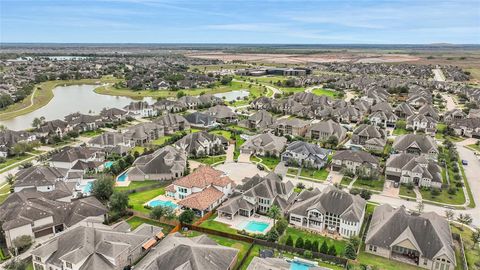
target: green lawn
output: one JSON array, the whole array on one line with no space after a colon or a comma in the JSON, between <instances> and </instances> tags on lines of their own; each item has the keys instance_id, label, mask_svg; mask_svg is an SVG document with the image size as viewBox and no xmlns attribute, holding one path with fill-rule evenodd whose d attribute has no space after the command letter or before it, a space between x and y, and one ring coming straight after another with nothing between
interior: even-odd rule
<instances>
[{"instance_id":1,"label":"green lawn","mask_svg":"<svg viewBox=\"0 0 480 270\"><path fill-rule=\"evenodd\" d=\"M156 226L161 227L163 228L162 232L166 235L167 234L173 229L173 226L156 221L136 216L134 216L129 219L125 221L130 225L132 230L136 229L139 226L144 223Z\"/></svg>"},{"instance_id":2,"label":"green lawn","mask_svg":"<svg viewBox=\"0 0 480 270\"><path fill-rule=\"evenodd\" d=\"M275 170L274 169L278 164L280 162L280 158L276 157L259 157L262 159L262 163L266 166L271 170Z\"/></svg>"},{"instance_id":3,"label":"green lawn","mask_svg":"<svg viewBox=\"0 0 480 270\"><path fill-rule=\"evenodd\" d=\"M326 96L333 97L337 96L337 92L332 90L323 89L319 88L312 90L312 93L319 96Z\"/></svg>"},{"instance_id":4,"label":"green lawn","mask_svg":"<svg viewBox=\"0 0 480 270\"><path fill-rule=\"evenodd\" d=\"M348 186L349 185L352 180L353 182L353 178L347 176L343 176L342 180L341 180L340 184L344 186Z\"/></svg>"},{"instance_id":5,"label":"green lawn","mask_svg":"<svg viewBox=\"0 0 480 270\"><path fill-rule=\"evenodd\" d=\"M251 162L256 163L261 161L261 159L259 157L255 156L251 156L250 159Z\"/></svg>"},{"instance_id":6,"label":"green lawn","mask_svg":"<svg viewBox=\"0 0 480 270\"><path fill-rule=\"evenodd\" d=\"M362 246L362 249L359 254L357 258L359 262L359 263L372 266L376 266L378 268L376 269L389 270L395 270L399 269L406 270L416 270L420 269L420 268L393 260L391 260L378 256L364 252L364 248ZM362 268L357 268L360 269Z\"/></svg>"},{"instance_id":7,"label":"green lawn","mask_svg":"<svg viewBox=\"0 0 480 270\"><path fill-rule=\"evenodd\" d=\"M316 240L317 241L319 242L319 246L326 240L328 245L330 246L333 244L335 245L338 255L339 256L343 256L346 243L345 241L337 240L333 240L335 239L325 237L317 234L312 233L292 227L288 227L285 232L279 240L280 245L281 244L285 244L286 240L290 234L292 238L294 243L298 237L302 237L304 241L308 239L312 242Z\"/></svg>"},{"instance_id":8,"label":"green lawn","mask_svg":"<svg viewBox=\"0 0 480 270\"><path fill-rule=\"evenodd\" d=\"M168 135L163 137L162 137L158 139L152 141L151 143L154 145L163 145L167 140L171 138L172 137Z\"/></svg>"},{"instance_id":9,"label":"green lawn","mask_svg":"<svg viewBox=\"0 0 480 270\"><path fill-rule=\"evenodd\" d=\"M287 171L287 174L297 175L299 169L298 168L290 167L289 167Z\"/></svg>"},{"instance_id":10,"label":"green lawn","mask_svg":"<svg viewBox=\"0 0 480 270\"><path fill-rule=\"evenodd\" d=\"M475 151L480 152L480 145L476 144L469 144L471 145L467 145L467 147L473 149Z\"/></svg>"},{"instance_id":11,"label":"green lawn","mask_svg":"<svg viewBox=\"0 0 480 270\"><path fill-rule=\"evenodd\" d=\"M129 186L123 187L117 186L116 185L115 190L120 191L124 191L133 190L141 187L150 186L154 185L159 183L159 181L153 180L146 180L144 181L134 181L130 182Z\"/></svg>"},{"instance_id":12,"label":"green lawn","mask_svg":"<svg viewBox=\"0 0 480 270\"><path fill-rule=\"evenodd\" d=\"M140 146L137 146L133 147L130 151L132 154L136 152L137 152L141 155L145 151L145 147Z\"/></svg>"},{"instance_id":13,"label":"green lawn","mask_svg":"<svg viewBox=\"0 0 480 270\"><path fill-rule=\"evenodd\" d=\"M384 183L384 181L382 180L372 180L358 179L354 182L353 187L354 187L362 189L369 189L377 191L383 191Z\"/></svg>"},{"instance_id":14,"label":"green lawn","mask_svg":"<svg viewBox=\"0 0 480 270\"><path fill-rule=\"evenodd\" d=\"M24 155L11 157L7 158L5 162L1 163L0 164L0 170L9 166L15 163L23 161L33 156L26 154Z\"/></svg>"},{"instance_id":15,"label":"green lawn","mask_svg":"<svg viewBox=\"0 0 480 270\"><path fill-rule=\"evenodd\" d=\"M416 199L416 196L414 191L413 190L409 190L406 186L402 184L401 186L400 184L400 190L399 195L410 197L414 199Z\"/></svg>"},{"instance_id":16,"label":"green lawn","mask_svg":"<svg viewBox=\"0 0 480 270\"><path fill-rule=\"evenodd\" d=\"M214 214L208 219L200 224L200 227L206 228L218 231L220 231L232 234L237 234L237 230L230 227L231 226L226 224L219 222L213 220L217 217L217 214Z\"/></svg>"},{"instance_id":17,"label":"green lawn","mask_svg":"<svg viewBox=\"0 0 480 270\"><path fill-rule=\"evenodd\" d=\"M448 194L447 189L442 189L440 194L437 196L433 196L429 190L424 189L420 189L421 194L423 199L441 203L443 203L455 205L460 205L464 203L465 203L465 198L463 190L459 188L456 193L457 194L453 195Z\"/></svg>"},{"instance_id":18,"label":"green lawn","mask_svg":"<svg viewBox=\"0 0 480 270\"><path fill-rule=\"evenodd\" d=\"M222 136L228 140L232 139L231 138L231 134L233 134L229 131L225 130L212 130L214 131L210 131L209 133L218 135Z\"/></svg>"},{"instance_id":19,"label":"green lawn","mask_svg":"<svg viewBox=\"0 0 480 270\"><path fill-rule=\"evenodd\" d=\"M96 129L98 130L87 131L80 134L80 136L85 137L93 137L101 134L105 132L104 131L100 129Z\"/></svg>"},{"instance_id":20,"label":"green lawn","mask_svg":"<svg viewBox=\"0 0 480 270\"><path fill-rule=\"evenodd\" d=\"M397 135L397 136L411 133L412 132L405 130L407 129L399 128L395 128L393 132L393 135Z\"/></svg>"},{"instance_id":21,"label":"green lawn","mask_svg":"<svg viewBox=\"0 0 480 270\"><path fill-rule=\"evenodd\" d=\"M457 233L461 235L464 242L465 253L469 269L479 269L475 266L480 264L480 248L478 244L474 247L472 240L472 236L473 232L470 229L466 228L461 229L460 225L451 225L451 229L452 233ZM457 262L458 265L461 262Z\"/></svg>"},{"instance_id":22,"label":"green lawn","mask_svg":"<svg viewBox=\"0 0 480 270\"><path fill-rule=\"evenodd\" d=\"M133 208L131 209L141 212L145 213L149 213L151 211L145 208L144 209L144 204L150 200L156 197L156 196L165 194L165 188L163 187L159 187L161 188L156 188L151 190L140 192L133 193L129 195L129 204L133 206Z\"/></svg>"},{"instance_id":23,"label":"green lawn","mask_svg":"<svg viewBox=\"0 0 480 270\"><path fill-rule=\"evenodd\" d=\"M321 170L306 168L302 168L300 174L301 177L305 177L312 178L322 181L326 180L327 177L329 173L325 168L319 169Z\"/></svg>"},{"instance_id":24,"label":"green lawn","mask_svg":"<svg viewBox=\"0 0 480 270\"><path fill-rule=\"evenodd\" d=\"M237 134L235 137L235 143L234 156L234 160L238 160L238 156L240 155L240 148L243 144L245 141L244 139L240 137L241 136Z\"/></svg>"},{"instance_id":25,"label":"green lawn","mask_svg":"<svg viewBox=\"0 0 480 270\"><path fill-rule=\"evenodd\" d=\"M206 157L191 159L196 161L207 165L211 165L216 163L223 162L226 160L226 156L224 155L220 156L218 156Z\"/></svg>"}]
</instances>

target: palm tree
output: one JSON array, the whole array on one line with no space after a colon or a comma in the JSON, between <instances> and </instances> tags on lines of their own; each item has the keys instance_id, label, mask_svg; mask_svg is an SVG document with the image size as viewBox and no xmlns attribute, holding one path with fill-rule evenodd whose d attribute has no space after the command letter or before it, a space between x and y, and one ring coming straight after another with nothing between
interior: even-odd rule
<instances>
[{"instance_id":1,"label":"palm tree","mask_svg":"<svg viewBox=\"0 0 480 270\"><path fill-rule=\"evenodd\" d=\"M276 205L272 205L269 210L268 209L267 215L274 220L273 228L274 227L275 227L276 220L280 218L281 216L281 209Z\"/></svg>"},{"instance_id":2,"label":"palm tree","mask_svg":"<svg viewBox=\"0 0 480 270\"><path fill-rule=\"evenodd\" d=\"M6 177L6 179L9 185L11 185L15 182L16 176L12 174L8 174Z\"/></svg>"}]
</instances>

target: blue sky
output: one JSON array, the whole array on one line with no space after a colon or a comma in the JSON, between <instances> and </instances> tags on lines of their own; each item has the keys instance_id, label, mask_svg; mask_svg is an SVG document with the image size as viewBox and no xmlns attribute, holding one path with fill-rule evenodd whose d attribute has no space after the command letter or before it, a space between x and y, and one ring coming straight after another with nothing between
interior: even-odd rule
<instances>
[{"instance_id":1,"label":"blue sky","mask_svg":"<svg viewBox=\"0 0 480 270\"><path fill-rule=\"evenodd\" d=\"M460 44L480 44L480 0L454 1L431 0L373 1L346 1L248 0L162 0L0 0L0 42L136 43L246 43L331 44L374 43L389 44L422 44L446 42Z\"/></svg>"}]
</instances>

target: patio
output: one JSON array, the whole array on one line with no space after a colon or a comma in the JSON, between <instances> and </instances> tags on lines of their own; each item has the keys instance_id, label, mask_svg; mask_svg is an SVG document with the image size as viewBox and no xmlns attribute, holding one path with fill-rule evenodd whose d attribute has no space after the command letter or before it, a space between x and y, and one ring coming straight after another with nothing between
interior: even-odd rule
<instances>
[{"instance_id":1,"label":"patio","mask_svg":"<svg viewBox=\"0 0 480 270\"><path fill-rule=\"evenodd\" d=\"M177 200L171 197L166 196L162 194L163 195L159 195L152 199L148 201L143 205L146 206L150 206L150 203L154 201L160 201L163 203L168 203L166 204L172 203L178 206L175 209L176 215L178 215L182 212L181 207L178 203L179 200Z\"/></svg>"},{"instance_id":2,"label":"patio","mask_svg":"<svg viewBox=\"0 0 480 270\"><path fill-rule=\"evenodd\" d=\"M273 226L273 219L261 215L255 214L253 216L249 217L238 215L235 216L231 219L225 217L221 217L219 214L214 220L214 221L226 224L230 226L232 228L238 230L244 230L251 233L262 233L264 234L270 230ZM262 232L256 231L251 231L247 229L245 229L245 227L248 222L252 222L267 223L268 225Z\"/></svg>"}]
</instances>

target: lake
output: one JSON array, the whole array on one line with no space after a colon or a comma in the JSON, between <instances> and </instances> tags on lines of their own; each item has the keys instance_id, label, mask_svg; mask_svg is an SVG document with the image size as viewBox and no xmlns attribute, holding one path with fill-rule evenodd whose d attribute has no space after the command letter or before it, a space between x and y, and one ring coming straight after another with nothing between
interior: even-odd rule
<instances>
[{"instance_id":1,"label":"lake","mask_svg":"<svg viewBox=\"0 0 480 270\"><path fill-rule=\"evenodd\" d=\"M103 108L122 108L135 100L128 97L113 96L97 94L93 90L99 85L73 85L69 86L57 87L53 89L54 96L48 104L37 110L27 114L19 116L10 120L0 121L0 124L3 125L12 130L22 130L30 128L34 118L41 117L43 116L47 120L63 119L67 115L75 112L79 112L85 114L99 114ZM146 101L151 104L155 102L155 99L146 97L142 100Z\"/></svg>"},{"instance_id":2,"label":"lake","mask_svg":"<svg viewBox=\"0 0 480 270\"><path fill-rule=\"evenodd\" d=\"M224 93L220 93L214 94L215 97L219 97L228 102L237 100L238 99L242 99L249 96L249 91L247 90L237 90L233 91Z\"/></svg>"}]
</instances>

